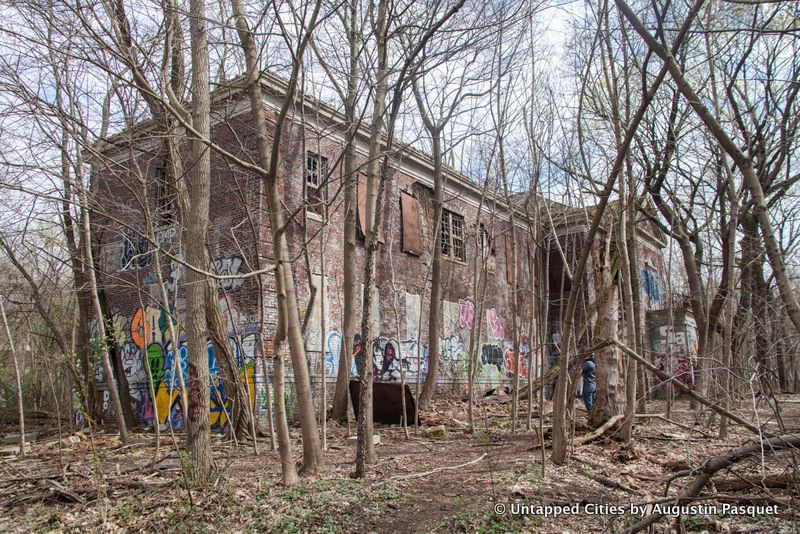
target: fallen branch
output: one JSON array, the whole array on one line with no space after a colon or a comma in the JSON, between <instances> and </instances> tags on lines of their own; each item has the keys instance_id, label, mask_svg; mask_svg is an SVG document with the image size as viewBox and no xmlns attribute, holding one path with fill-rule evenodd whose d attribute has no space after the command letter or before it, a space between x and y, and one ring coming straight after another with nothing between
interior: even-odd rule
<instances>
[{"instance_id":1,"label":"fallen branch","mask_svg":"<svg viewBox=\"0 0 800 534\"><path fill-rule=\"evenodd\" d=\"M696 426L698 425L693 426L687 425L673 420L668 418L664 414L659 414L657 418L664 421L679 427L684 428L693 432L696 432L705 437L710 438L713 437L701 430Z\"/></svg>"},{"instance_id":2,"label":"fallen branch","mask_svg":"<svg viewBox=\"0 0 800 534\"><path fill-rule=\"evenodd\" d=\"M54 493L70 501L83 504L86 502L85 498L54 480L50 479L45 479L45 482L50 486L50 490Z\"/></svg>"},{"instance_id":3,"label":"fallen branch","mask_svg":"<svg viewBox=\"0 0 800 534\"><path fill-rule=\"evenodd\" d=\"M163 481L130 480L122 479L105 479L108 483L127 487L143 489L152 488L158 488L170 486L174 484L175 480Z\"/></svg>"},{"instance_id":4,"label":"fallen branch","mask_svg":"<svg viewBox=\"0 0 800 534\"><path fill-rule=\"evenodd\" d=\"M414 478L418 478L430 475L441 471L457 469L465 467L476 463L484 459L489 453L484 453L479 457L463 464L452 466L439 467L429 471L418 473L406 475L399 475L390 477L389 480L409 479Z\"/></svg>"},{"instance_id":5,"label":"fallen branch","mask_svg":"<svg viewBox=\"0 0 800 534\"><path fill-rule=\"evenodd\" d=\"M789 474L777 475L767 476L763 478L759 477L735 478L729 477L712 481L717 490L722 492L731 491L739 491L754 488L787 488L792 486L795 482Z\"/></svg>"},{"instance_id":6,"label":"fallen branch","mask_svg":"<svg viewBox=\"0 0 800 534\"><path fill-rule=\"evenodd\" d=\"M637 490L608 478L604 476L591 473L586 473L586 476L600 483L605 486L615 489L619 489L632 494L640 494Z\"/></svg>"},{"instance_id":7,"label":"fallen branch","mask_svg":"<svg viewBox=\"0 0 800 534\"><path fill-rule=\"evenodd\" d=\"M693 500L708 483L717 472L732 465L737 462L759 452L766 454L777 450L800 447L800 433L796 433L772 437L766 440L750 442L719 456L712 457L696 470L697 476L674 500L675 505L681 505ZM625 534L632 534L640 531L659 521L664 514L653 514L644 518L624 531Z\"/></svg>"},{"instance_id":8,"label":"fallen branch","mask_svg":"<svg viewBox=\"0 0 800 534\"><path fill-rule=\"evenodd\" d=\"M620 414L612 417L605 423L590 434L584 435L574 440L574 446L580 446L599 437L612 427L617 424L617 422L623 419L624 415Z\"/></svg>"},{"instance_id":9,"label":"fallen branch","mask_svg":"<svg viewBox=\"0 0 800 534\"><path fill-rule=\"evenodd\" d=\"M626 345L616 340L612 340L612 343L619 347L623 352L633 359L640 363L647 369L652 372L659 378L665 381L668 381L680 388L684 393L723 416L741 425L759 435L770 435L760 429L744 419L720 406L718 403L711 401L696 393L686 384L656 367L645 358L638 354Z\"/></svg>"}]
</instances>

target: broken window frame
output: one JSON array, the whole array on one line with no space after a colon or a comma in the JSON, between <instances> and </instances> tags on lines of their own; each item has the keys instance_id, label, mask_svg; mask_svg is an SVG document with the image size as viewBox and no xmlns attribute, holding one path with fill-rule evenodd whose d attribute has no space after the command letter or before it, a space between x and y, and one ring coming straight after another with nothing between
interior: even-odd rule
<instances>
[{"instance_id":1,"label":"broken window frame","mask_svg":"<svg viewBox=\"0 0 800 534\"><path fill-rule=\"evenodd\" d=\"M493 241L489 233L489 230L485 224L481 222L479 225L478 242L482 263L482 267L484 271L493 274L496 272L496 257L493 245Z\"/></svg>"},{"instance_id":2,"label":"broken window frame","mask_svg":"<svg viewBox=\"0 0 800 534\"><path fill-rule=\"evenodd\" d=\"M466 263L465 232L465 220L464 216L456 213L445 208L442 208L442 214L440 224L440 242L441 252L443 257L456 262Z\"/></svg>"},{"instance_id":3,"label":"broken window frame","mask_svg":"<svg viewBox=\"0 0 800 534\"><path fill-rule=\"evenodd\" d=\"M303 192L305 207L307 214L320 219L324 218L327 201L327 181L328 159L320 154L312 151L306 151L305 158L305 166Z\"/></svg>"}]
</instances>

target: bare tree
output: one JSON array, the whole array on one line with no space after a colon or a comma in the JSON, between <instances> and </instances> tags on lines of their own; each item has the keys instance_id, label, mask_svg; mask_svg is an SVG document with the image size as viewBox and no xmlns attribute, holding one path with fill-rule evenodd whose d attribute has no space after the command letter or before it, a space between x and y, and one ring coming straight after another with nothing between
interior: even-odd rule
<instances>
[{"instance_id":1,"label":"bare tree","mask_svg":"<svg viewBox=\"0 0 800 534\"><path fill-rule=\"evenodd\" d=\"M263 97L260 81L260 68L254 39L246 21L241 4L236 0L231 0L241 46L244 52L247 68L247 90L251 108L251 120L257 135L258 160L262 169L270 219L270 225L276 264L276 285L278 289L279 311L279 325L274 347L276 354L276 383L279 379L277 369L283 365L279 360L283 342L283 327L286 334L291 355L303 434L303 473L311 475L316 474L323 462L313 405L308 366L299 318L295 283L291 268L281 199L277 187L277 173L283 127L298 83L300 68L299 60L294 62L283 105L276 119L272 143L268 141L266 120L262 110ZM285 425L285 410L279 410L278 428L284 483L291 484L296 481L292 473L291 450ZM302 58L320 14L321 2L316 2L311 7L307 23L303 20L305 26L296 47L292 52L295 58ZM279 399L276 391L276 401L282 403L283 399Z\"/></svg>"}]
</instances>

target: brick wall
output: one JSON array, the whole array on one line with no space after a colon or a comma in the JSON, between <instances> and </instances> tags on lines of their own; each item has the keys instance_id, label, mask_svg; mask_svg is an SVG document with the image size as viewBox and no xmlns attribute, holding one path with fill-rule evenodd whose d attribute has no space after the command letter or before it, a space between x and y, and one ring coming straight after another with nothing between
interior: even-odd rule
<instances>
[{"instance_id":1,"label":"brick wall","mask_svg":"<svg viewBox=\"0 0 800 534\"><path fill-rule=\"evenodd\" d=\"M175 345L185 359L185 336L179 332L177 345L172 342L155 275L155 257L146 240L135 238L135 230L146 230L143 214L145 203L152 212L157 207L156 167L162 164L158 141L136 156L117 156L117 165L93 165L93 192L102 209L95 218L93 226L103 260L103 285L114 319L115 330L139 418L150 423L157 417L163 424L169 412L180 423L175 391L178 376L172 372ZM315 392L319 385L323 356L331 397L341 343L342 316L344 195L341 159L342 142L329 133L319 135L293 122L284 131L277 181L289 222L286 229L301 314L309 307L309 280L319 283L322 253L326 263L326 327L324 337L320 327L319 298L309 321L307 346ZM475 190L450 177L445 195L445 208L465 218L465 262L445 259L442 274L443 299L440 344L442 362L437 383L441 389L462 389L466 385L467 353L473 340L477 354L477 382L487 388L509 379L516 364L512 349L511 285L507 276L507 240L510 224L486 210L479 214ZM425 183L432 181L431 169L417 158L399 154L386 186L382 224L384 239L377 256L379 334L372 351L378 380L399 380L402 355L407 382L424 379L427 369L427 283L435 225L430 190ZM253 230L260 240L262 265L273 263L271 234L261 178L212 153L209 247L217 271L225 275L255 271ZM264 386L257 335L258 315L258 290L256 280L252 277L220 283L220 300L233 345L245 368L258 412L263 415ZM329 223L323 228L302 206L305 171L305 148L326 157L330 165L327 193L330 204ZM524 377L534 282L530 267L535 249L524 228L516 228L520 310L518 314L523 356L520 370ZM183 317L182 267L165 253L180 257L180 231L176 224L157 227L164 253L160 254L162 271L181 321ZM255 162L253 138L247 115L224 116L212 135L217 143L237 156ZM400 190L412 193L419 201L423 251L420 257L401 251ZM476 292L474 280L479 253L476 236L480 222L493 231L494 271L485 275L485 291ZM264 322L267 339L273 335L277 317L273 275L263 275ZM217 380L212 391L212 423L224 427L225 388ZM150 364L156 392L154 400L148 392L146 363ZM357 266L363 261L363 238L358 235Z\"/></svg>"}]
</instances>

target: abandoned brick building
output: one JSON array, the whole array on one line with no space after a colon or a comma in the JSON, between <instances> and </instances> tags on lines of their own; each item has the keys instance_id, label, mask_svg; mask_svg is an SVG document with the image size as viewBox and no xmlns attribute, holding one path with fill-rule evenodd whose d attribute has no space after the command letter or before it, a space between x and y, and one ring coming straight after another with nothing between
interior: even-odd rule
<instances>
[{"instance_id":1,"label":"abandoned brick building","mask_svg":"<svg viewBox=\"0 0 800 534\"><path fill-rule=\"evenodd\" d=\"M439 225L444 259L438 387L456 389L465 387L470 340L476 342L477 382L482 388L509 380L518 364L522 378L538 374L540 347L549 355L559 335L558 308L570 288L561 284L563 264L553 248L543 255L531 233L532 223L519 199L512 206L494 191L484 191L468 178L447 168L444 209ZM99 249L103 291L107 302L117 346L117 364L124 368L136 416L146 423L170 421L182 425L174 367L177 352L186 379L185 335L172 340L155 268L153 241L158 244L162 278L170 295L169 308L180 321L183 317L181 233L175 219L172 193L165 182L161 139L143 124L100 144L92 165L92 189L95 200L105 209L93 218L93 231ZM343 168L344 119L337 111L310 97L299 99L284 133L278 182L288 222L287 232L301 313L307 314L306 345L315 393L319 393L322 359L331 398L342 342L343 274L342 243L344 220ZM409 147L394 154L386 188L377 266L377 307L380 337L374 342L373 357L376 380L399 380L402 361L406 382L413 383L427 374L427 285L436 225L432 204L433 166L430 157ZM217 274L243 275L271 262L271 238L262 179L212 151L212 177L208 245ZM261 296L255 277L229 278L218 282L220 306L228 327L231 345L247 380L258 416L265 417L265 376L271 376L270 359L261 359L257 339L259 301L262 305L266 337L273 335L277 316L273 276L264 274ZM245 160L253 157L255 141L250 125L249 105L239 79L212 93L212 138L220 147ZM654 233L642 232L640 260L644 292L654 307L659 300L663 269L659 251L664 245ZM212 372L211 427L222 428L226 423L224 389L217 376L213 345L209 342L209 361ZM286 91L285 80L264 74L265 112L272 121ZM554 229L564 244L583 233L587 225L576 218L565 217ZM512 282L516 276L520 353L515 357L512 347ZM542 320L542 281L549 282L548 331L531 340ZM356 139L360 162L366 162L367 136L361 132ZM359 226L363 226L364 176L359 177ZM309 303L310 283L318 287L324 275L325 292ZM516 254L512 256L510 212L515 209ZM541 276L545 256L549 257L549 276ZM148 366L152 375L155 399L149 393ZM358 264L363 256L363 236L359 235ZM101 390L105 382L101 369L95 374ZM528 370L528 353L532 350L533 366ZM286 392L291 410L291 387ZM257 239L260 258L255 257Z\"/></svg>"}]
</instances>

